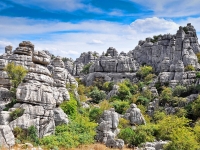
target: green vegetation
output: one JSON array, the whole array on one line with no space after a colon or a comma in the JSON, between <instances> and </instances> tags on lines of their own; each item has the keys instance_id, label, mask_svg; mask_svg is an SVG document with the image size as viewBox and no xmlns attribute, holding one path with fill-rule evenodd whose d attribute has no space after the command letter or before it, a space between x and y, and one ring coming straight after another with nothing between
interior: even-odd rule
<instances>
[{"instance_id":1,"label":"green vegetation","mask_svg":"<svg viewBox=\"0 0 200 150\"><path fill-rule=\"evenodd\" d=\"M12 85L11 91L15 96L16 90L16 89L20 83L21 83L28 72L23 66L19 65L15 65L15 63L11 62L13 63L8 63L8 64L4 69L4 71L6 71L8 75L9 79L10 78Z\"/></svg>"},{"instance_id":2,"label":"green vegetation","mask_svg":"<svg viewBox=\"0 0 200 150\"><path fill-rule=\"evenodd\" d=\"M137 76L143 79L148 75L153 72L153 68L150 66L145 66L147 65L140 67L137 73Z\"/></svg>"},{"instance_id":3,"label":"green vegetation","mask_svg":"<svg viewBox=\"0 0 200 150\"><path fill-rule=\"evenodd\" d=\"M191 65L189 65L185 67L185 71L195 71L195 68Z\"/></svg>"},{"instance_id":4,"label":"green vegetation","mask_svg":"<svg viewBox=\"0 0 200 150\"><path fill-rule=\"evenodd\" d=\"M153 43L158 42L158 38L162 36L161 33L160 35L154 36L153 35L153 39L151 39L152 44Z\"/></svg>"},{"instance_id":5,"label":"green vegetation","mask_svg":"<svg viewBox=\"0 0 200 150\"><path fill-rule=\"evenodd\" d=\"M183 27L184 32L187 34L188 34L188 28L187 27Z\"/></svg>"},{"instance_id":6,"label":"green vegetation","mask_svg":"<svg viewBox=\"0 0 200 150\"><path fill-rule=\"evenodd\" d=\"M41 139L40 142L43 145L47 148L50 149L54 149L52 148L58 147L66 149L69 148L76 147L83 144L89 144L94 142L95 131L96 123L90 122L88 117L80 116L82 115L77 115L75 119L71 121L69 125L60 125L56 127L56 130L55 135L47 136Z\"/></svg>"},{"instance_id":7,"label":"green vegetation","mask_svg":"<svg viewBox=\"0 0 200 150\"><path fill-rule=\"evenodd\" d=\"M14 120L23 115L24 111L24 109L18 108L15 109L15 110L10 113L11 122L13 120Z\"/></svg>"},{"instance_id":8,"label":"green vegetation","mask_svg":"<svg viewBox=\"0 0 200 150\"><path fill-rule=\"evenodd\" d=\"M39 143L39 139L37 133L38 132L36 128L34 126L30 126L30 127L27 128L29 129L23 129L19 127L14 128L13 132L15 137L18 144L20 143L31 142L35 145L38 145Z\"/></svg>"},{"instance_id":9,"label":"green vegetation","mask_svg":"<svg viewBox=\"0 0 200 150\"><path fill-rule=\"evenodd\" d=\"M81 72L85 74L88 74L89 72L90 67L92 64L93 63L89 63L84 66L82 71Z\"/></svg>"},{"instance_id":10,"label":"green vegetation","mask_svg":"<svg viewBox=\"0 0 200 150\"><path fill-rule=\"evenodd\" d=\"M92 99L92 102L97 103L98 103L103 100L106 96L105 92L104 91L100 91L96 86L89 94L89 95Z\"/></svg>"}]
</instances>

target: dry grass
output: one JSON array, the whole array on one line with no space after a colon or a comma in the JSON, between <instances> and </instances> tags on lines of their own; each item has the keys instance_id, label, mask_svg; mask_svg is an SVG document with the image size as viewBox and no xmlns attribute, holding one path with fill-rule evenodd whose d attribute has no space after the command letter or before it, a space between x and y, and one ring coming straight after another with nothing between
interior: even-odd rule
<instances>
[{"instance_id":1,"label":"dry grass","mask_svg":"<svg viewBox=\"0 0 200 150\"><path fill-rule=\"evenodd\" d=\"M104 145L99 143L95 143L95 144L86 145L82 145L77 148L66 149L69 150L120 150L118 149L113 149L109 148ZM23 148L19 145L17 145L13 146L10 150L14 150L20 150ZM0 147L0 150L9 150L9 148L4 147ZM123 150L135 150L132 148L125 148L127 147L123 148ZM58 150L66 150L65 148L61 148ZM31 150L31 148L27 148L26 150ZM43 150L45 150L44 148Z\"/></svg>"}]
</instances>

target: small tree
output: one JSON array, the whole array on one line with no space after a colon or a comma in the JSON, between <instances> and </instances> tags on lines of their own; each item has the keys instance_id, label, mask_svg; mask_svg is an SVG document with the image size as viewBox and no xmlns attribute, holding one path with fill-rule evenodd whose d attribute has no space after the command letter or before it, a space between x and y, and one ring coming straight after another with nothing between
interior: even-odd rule
<instances>
[{"instance_id":1,"label":"small tree","mask_svg":"<svg viewBox=\"0 0 200 150\"><path fill-rule=\"evenodd\" d=\"M94 103L98 103L106 97L106 95L104 91L100 91L96 86L89 94L89 95L92 99Z\"/></svg>"},{"instance_id":2,"label":"small tree","mask_svg":"<svg viewBox=\"0 0 200 150\"><path fill-rule=\"evenodd\" d=\"M15 96L16 90L16 89L20 83L21 83L28 72L23 66L19 65L15 65L15 64L13 61L12 63L8 63L8 64L4 69L4 71L6 71L8 75L8 76L11 80L12 86L11 91Z\"/></svg>"}]
</instances>

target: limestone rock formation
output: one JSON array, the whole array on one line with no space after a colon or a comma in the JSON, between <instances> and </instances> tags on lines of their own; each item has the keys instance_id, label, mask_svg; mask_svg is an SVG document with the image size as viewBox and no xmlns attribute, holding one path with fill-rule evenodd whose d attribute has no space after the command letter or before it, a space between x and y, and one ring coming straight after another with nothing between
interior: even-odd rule
<instances>
[{"instance_id":1,"label":"limestone rock formation","mask_svg":"<svg viewBox=\"0 0 200 150\"><path fill-rule=\"evenodd\" d=\"M124 116L124 118L130 121L130 124L135 126L136 125L146 124L145 120L142 114L142 112L141 114L139 107L138 109L136 104L131 104L130 107L126 112Z\"/></svg>"},{"instance_id":2,"label":"limestone rock formation","mask_svg":"<svg viewBox=\"0 0 200 150\"><path fill-rule=\"evenodd\" d=\"M176 62L180 60L183 61L184 66L191 65L196 68L199 68L199 66L197 58L195 54L196 53L200 52L200 47L198 43L198 39L196 35L196 31L193 26L189 23L188 23L186 27L180 27L176 34L176 35L167 34L160 36L159 37L157 42L153 43L151 42L151 38L146 38L146 40L144 41L139 41L138 45L132 52L133 56L140 64L145 63L154 67L157 72L168 72L170 68L170 65L176 64Z\"/></svg>"},{"instance_id":3,"label":"limestone rock formation","mask_svg":"<svg viewBox=\"0 0 200 150\"><path fill-rule=\"evenodd\" d=\"M51 60L51 56L44 51L35 51L34 46L31 42L23 41L16 49L12 54L12 47L6 47L6 53L0 57L0 81L1 79L0 85L4 87L0 87L0 107L1 105L0 116L1 119L0 124L3 125L9 125L12 130L16 127L21 127L22 129L26 129L31 126L35 126L37 130L39 138L54 133L55 125L63 123L69 123L68 119L64 112L58 107L64 100L69 100L70 96L66 88L66 84L73 84L78 85L75 79L65 68L64 63L60 57L56 57L52 62ZM11 108L7 111L2 111L3 108L5 108L5 103L10 100L9 89L5 89L10 87L10 81L6 73L3 69L6 65L6 63L14 62L15 64L24 66L28 71L28 72L23 82L18 87L16 93L16 99L17 103ZM16 109L20 109L24 110L23 115L14 120L10 120L9 113Z\"/></svg>"},{"instance_id":4,"label":"limestone rock formation","mask_svg":"<svg viewBox=\"0 0 200 150\"><path fill-rule=\"evenodd\" d=\"M15 139L10 127L7 125L0 125L0 145L3 145L7 147L8 148L9 148L15 144Z\"/></svg>"},{"instance_id":5,"label":"limestone rock formation","mask_svg":"<svg viewBox=\"0 0 200 150\"><path fill-rule=\"evenodd\" d=\"M113 108L109 109L111 110L105 110L103 113L101 118L100 119L99 126L97 128L97 134L95 138L98 142L102 142L103 143L107 145L105 146L116 148L121 148L125 145L124 144L123 140L116 140L115 138L118 133L119 133L119 129L117 127L119 123L119 115L115 112Z\"/></svg>"}]
</instances>

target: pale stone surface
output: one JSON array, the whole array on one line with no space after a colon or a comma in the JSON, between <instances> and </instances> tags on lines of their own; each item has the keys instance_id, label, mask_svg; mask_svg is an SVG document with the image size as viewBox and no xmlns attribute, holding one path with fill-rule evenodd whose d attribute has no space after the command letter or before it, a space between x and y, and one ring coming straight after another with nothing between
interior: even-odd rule
<instances>
[{"instance_id":1,"label":"pale stone surface","mask_svg":"<svg viewBox=\"0 0 200 150\"><path fill-rule=\"evenodd\" d=\"M126 112L124 116L124 118L125 118L130 121L130 124L133 125L137 125L146 124L145 120L142 114L142 112L141 114L139 107L138 109L136 104L131 104L130 107Z\"/></svg>"},{"instance_id":2,"label":"pale stone surface","mask_svg":"<svg viewBox=\"0 0 200 150\"><path fill-rule=\"evenodd\" d=\"M14 145L15 143L15 139L11 129L8 125L0 125L0 145L3 145L9 148L10 147Z\"/></svg>"},{"instance_id":3,"label":"pale stone surface","mask_svg":"<svg viewBox=\"0 0 200 150\"><path fill-rule=\"evenodd\" d=\"M98 142L102 142L102 143L106 144L107 147L120 148L122 148L124 145L124 141L119 139L115 139L116 135L119 133L119 129L117 127L119 123L119 116L114 110L114 108L109 109L111 110L105 110L103 113L101 119L100 117L99 126L97 128L97 133L95 138Z\"/></svg>"}]
</instances>

